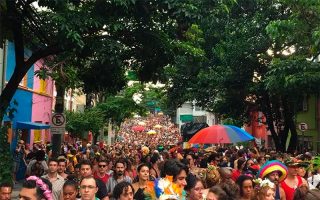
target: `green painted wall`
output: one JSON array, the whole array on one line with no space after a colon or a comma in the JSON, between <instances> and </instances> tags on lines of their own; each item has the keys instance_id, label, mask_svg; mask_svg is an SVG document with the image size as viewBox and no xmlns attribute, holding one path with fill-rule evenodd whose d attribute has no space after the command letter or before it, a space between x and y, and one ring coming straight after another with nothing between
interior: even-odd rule
<instances>
[{"instance_id":1,"label":"green painted wall","mask_svg":"<svg viewBox=\"0 0 320 200\"><path fill-rule=\"evenodd\" d=\"M302 130L301 132L298 128L299 123L303 123L301 122L307 123L308 127L308 129L304 134L305 137L311 136L312 138L313 145L314 149L316 148L317 134L318 136L317 127L317 119L316 115L317 111L316 112L317 106L317 98L314 96L310 96L308 99L308 107L307 111L302 112L304 111L298 113L296 117L297 131L300 136L302 136Z\"/></svg>"}]
</instances>

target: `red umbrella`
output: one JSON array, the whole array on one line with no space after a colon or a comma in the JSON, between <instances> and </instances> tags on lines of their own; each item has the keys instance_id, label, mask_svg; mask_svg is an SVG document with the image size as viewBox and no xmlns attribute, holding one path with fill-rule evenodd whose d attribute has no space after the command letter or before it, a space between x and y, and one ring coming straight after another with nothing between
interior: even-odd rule
<instances>
[{"instance_id":1,"label":"red umbrella","mask_svg":"<svg viewBox=\"0 0 320 200\"><path fill-rule=\"evenodd\" d=\"M188 141L189 143L200 144L224 144L241 142L250 140L254 139L251 135L242 129L231 125L214 125L209 127L202 129L198 132Z\"/></svg>"},{"instance_id":2,"label":"red umbrella","mask_svg":"<svg viewBox=\"0 0 320 200\"><path fill-rule=\"evenodd\" d=\"M136 132L141 132L145 130L145 127L141 126L134 126L133 125L132 130Z\"/></svg>"}]
</instances>

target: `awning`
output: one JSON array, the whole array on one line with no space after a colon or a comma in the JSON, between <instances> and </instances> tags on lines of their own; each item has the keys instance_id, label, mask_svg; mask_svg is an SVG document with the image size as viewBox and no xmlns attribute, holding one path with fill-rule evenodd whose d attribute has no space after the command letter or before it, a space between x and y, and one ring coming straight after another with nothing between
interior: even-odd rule
<instances>
[{"instance_id":1,"label":"awning","mask_svg":"<svg viewBox=\"0 0 320 200\"><path fill-rule=\"evenodd\" d=\"M38 129L36 130L43 129L49 129L50 127L49 125L45 124L38 123L32 122L23 122L20 121L16 122L16 128L19 129Z\"/></svg>"}]
</instances>

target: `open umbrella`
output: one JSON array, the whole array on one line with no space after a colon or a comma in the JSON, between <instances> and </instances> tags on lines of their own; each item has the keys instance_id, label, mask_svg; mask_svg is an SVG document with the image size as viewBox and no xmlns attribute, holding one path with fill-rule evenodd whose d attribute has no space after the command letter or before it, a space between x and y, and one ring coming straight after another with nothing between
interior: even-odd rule
<instances>
[{"instance_id":1,"label":"open umbrella","mask_svg":"<svg viewBox=\"0 0 320 200\"><path fill-rule=\"evenodd\" d=\"M150 130L146 133L149 134L155 134L158 133L154 130Z\"/></svg>"},{"instance_id":2,"label":"open umbrella","mask_svg":"<svg viewBox=\"0 0 320 200\"><path fill-rule=\"evenodd\" d=\"M140 132L145 130L145 127L141 126L133 126L131 129L136 132Z\"/></svg>"},{"instance_id":3,"label":"open umbrella","mask_svg":"<svg viewBox=\"0 0 320 200\"><path fill-rule=\"evenodd\" d=\"M137 125L145 126L147 124L145 122L141 121L137 123L139 124Z\"/></svg>"},{"instance_id":4,"label":"open umbrella","mask_svg":"<svg viewBox=\"0 0 320 200\"><path fill-rule=\"evenodd\" d=\"M162 128L162 126L158 124L153 127L157 129L158 129Z\"/></svg>"},{"instance_id":5,"label":"open umbrella","mask_svg":"<svg viewBox=\"0 0 320 200\"><path fill-rule=\"evenodd\" d=\"M224 144L241 142L251 140L255 138L242 129L238 127L230 125L214 125L209 127L202 129L198 132L188 141L189 143L208 144Z\"/></svg>"}]
</instances>

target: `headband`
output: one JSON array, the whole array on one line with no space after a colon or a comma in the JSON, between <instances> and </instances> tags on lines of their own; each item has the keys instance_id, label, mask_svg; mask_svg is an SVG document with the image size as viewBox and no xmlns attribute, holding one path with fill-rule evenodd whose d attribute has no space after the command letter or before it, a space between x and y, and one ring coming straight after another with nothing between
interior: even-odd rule
<instances>
[{"instance_id":1,"label":"headband","mask_svg":"<svg viewBox=\"0 0 320 200\"><path fill-rule=\"evenodd\" d=\"M31 180L36 182L36 186L37 186L43 191L43 195L46 199L47 200L53 200L52 195L52 193L48 186L41 178L35 176L31 176L26 179L27 181Z\"/></svg>"}]
</instances>

